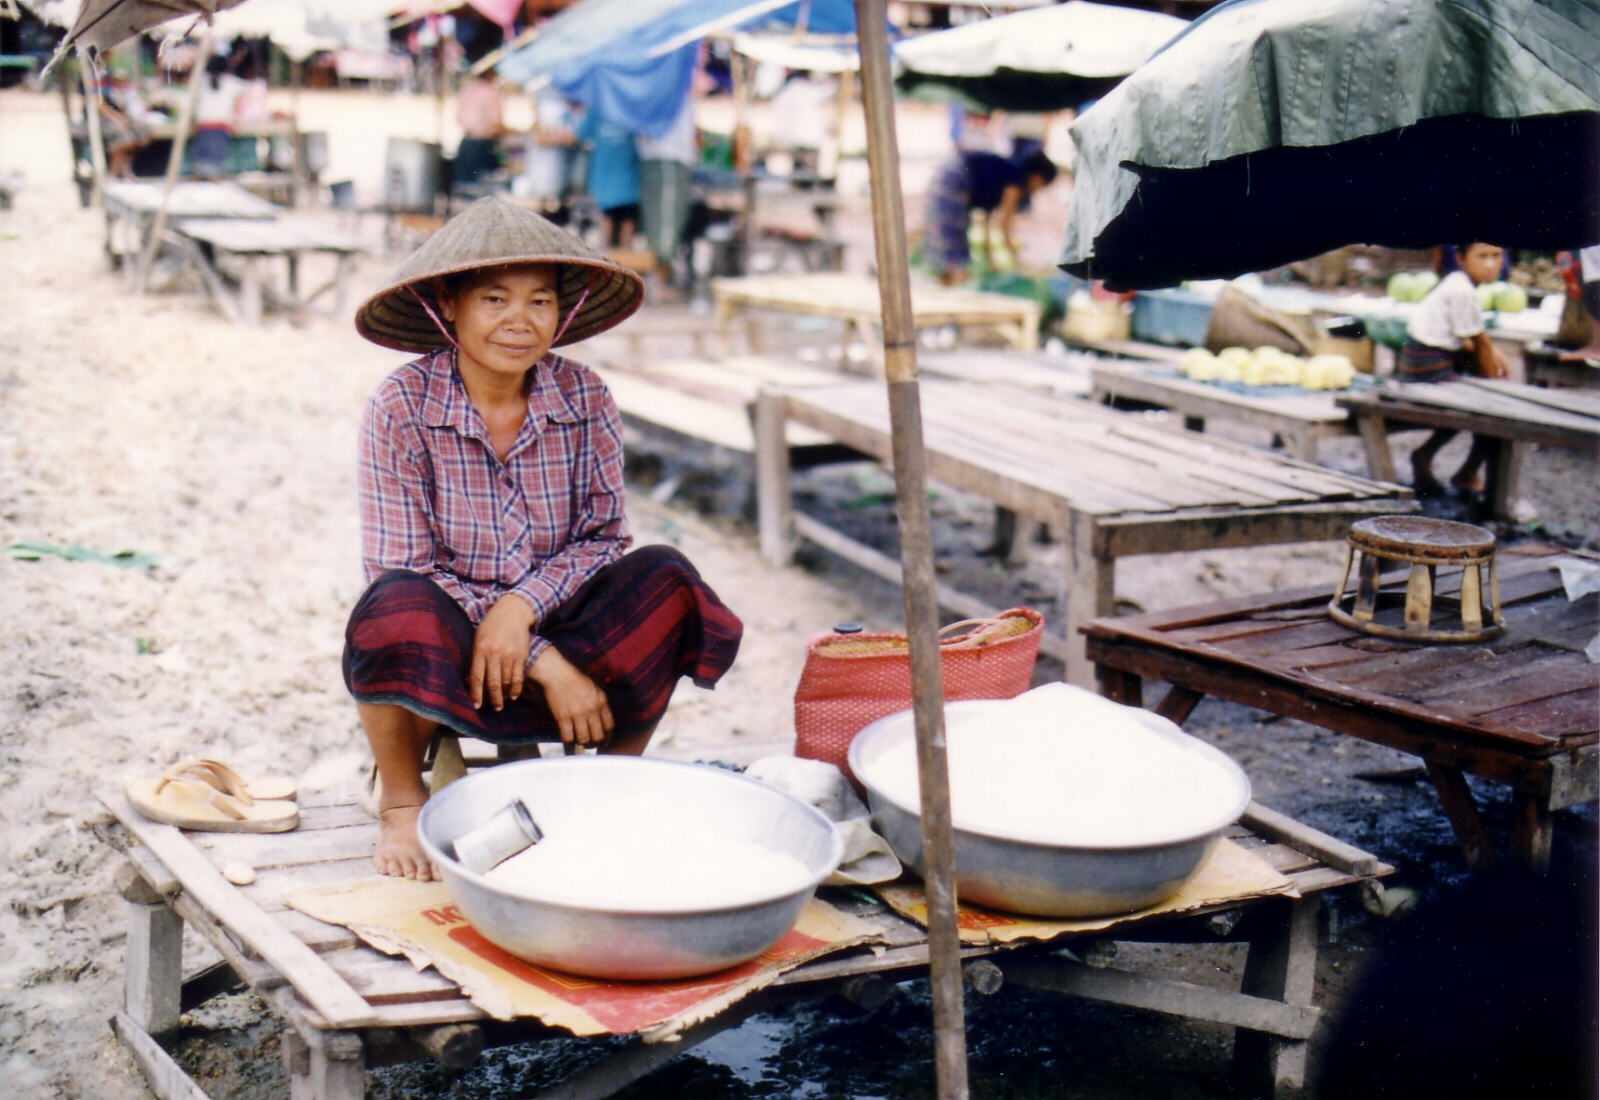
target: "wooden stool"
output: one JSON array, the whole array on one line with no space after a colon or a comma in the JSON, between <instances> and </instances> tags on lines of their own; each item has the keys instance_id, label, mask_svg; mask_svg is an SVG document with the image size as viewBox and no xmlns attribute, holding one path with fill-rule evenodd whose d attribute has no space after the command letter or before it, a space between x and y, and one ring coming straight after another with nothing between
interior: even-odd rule
<instances>
[{"instance_id":1,"label":"wooden stool","mask_svg":"<svg viewBox=\"0 0 1600 1100\"><path fill-rule=\"evenodd\" d=\"M1349 530L1347 557L1341 581L1327 609L1334 621L1361 632L1389 638L1429 642L1476 642L1495 638L1504 632L1494 555L1496 543L1493 533L1477 525L1415 516L1381 516L1356 522ZM1386 565L1409 563L1410 572L1405 593L1403 627L1388 626L1375 620L1381 574ZM1437 572L1439 566L1455 566L1461 569L1459 598L1460 616L1458 628L1431 625ZM1350 611L1343 609L1345 590L1357 552L1361 555L1356 593ZM1488 596L1488 623L1485 619L1484 595Z\"/></svg>"}]
</instances>

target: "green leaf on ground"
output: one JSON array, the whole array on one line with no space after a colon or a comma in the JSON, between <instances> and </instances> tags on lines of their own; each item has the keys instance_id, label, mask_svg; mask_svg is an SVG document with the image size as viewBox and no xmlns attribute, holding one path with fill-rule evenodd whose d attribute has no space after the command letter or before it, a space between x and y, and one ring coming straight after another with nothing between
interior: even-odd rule
<instances>
[{"instance_id":1,"label":"green leaf on ground","mask_svg":"<svg viewBox=\"0 0 1600 1100\"><path fill-rule=\"evenodd\" d=\"M74 544L64 546L50 543L19 540L8 544L6 551L8 556L17 560L36 561L46 557L59 557L69 561L83 561L125 568L154 568L160 561L155 555L128 550L105 553Z\"/></svg>"}]
</instances>

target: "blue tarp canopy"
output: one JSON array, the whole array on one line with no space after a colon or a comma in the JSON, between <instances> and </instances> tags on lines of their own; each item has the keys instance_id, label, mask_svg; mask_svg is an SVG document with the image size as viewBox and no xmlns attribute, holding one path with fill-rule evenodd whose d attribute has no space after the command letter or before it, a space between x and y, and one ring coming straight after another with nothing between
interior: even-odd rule
<instances>
[{"instance_id":1,"label":"blue tarp canopy","mask_svg":"<svg viewBox=\"0 0 1600 1100\"><path fill-rule=\"evenodd\" d=\"M602 116L643 134L659 135L673 122L686 97L698 41L711 31L803 24L807 32L825 34L853 33L855 25L852 0L584 0L552 18L531 43L504 56L495 67L501 78L524 85L547 75L556 89L600 112Z\"/></svg>"}]
</instances>

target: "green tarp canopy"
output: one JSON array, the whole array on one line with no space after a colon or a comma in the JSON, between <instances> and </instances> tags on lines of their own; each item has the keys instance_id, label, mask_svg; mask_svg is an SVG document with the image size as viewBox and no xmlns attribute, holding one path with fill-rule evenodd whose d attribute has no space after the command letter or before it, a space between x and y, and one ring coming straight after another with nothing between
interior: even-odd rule
<instances>
[{"instance_id":1,"label":"green tarp canopy","mask_svg":"<svg viewBox=\"0 0 1600 1100\"><path fill-rule=\"evenodd\" d=\"M1076 121L1077 175L1060 264L1123 286L1151 286L1260 269L1356 241L1410 247L1485 238L1515 247L1548 248L1591 244L1600 234L1600 7L1598 0L1230 0L1201 17Z\"/></svg>"}]
</instances>

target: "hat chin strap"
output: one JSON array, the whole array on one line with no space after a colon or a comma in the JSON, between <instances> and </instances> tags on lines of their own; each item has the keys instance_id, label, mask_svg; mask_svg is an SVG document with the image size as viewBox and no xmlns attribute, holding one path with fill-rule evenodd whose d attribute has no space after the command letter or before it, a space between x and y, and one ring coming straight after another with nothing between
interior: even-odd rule
<instances>
[{"instance_id":1,"label":"hat chin strap","mask_svg":"<svg viewBox=\"0 0 1600 1100\"><path fill-rule=\"evenodd\" d=\"M414 286L407 286L410 291L450 345L454 347L459 354L465 354L460 345L425 297L420 294ZM583 306L593 287L597 274L591 274L574 305L560 325L551 341L551 347L558 343Z\"/></svg>"}]
</instances>

